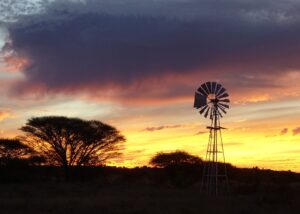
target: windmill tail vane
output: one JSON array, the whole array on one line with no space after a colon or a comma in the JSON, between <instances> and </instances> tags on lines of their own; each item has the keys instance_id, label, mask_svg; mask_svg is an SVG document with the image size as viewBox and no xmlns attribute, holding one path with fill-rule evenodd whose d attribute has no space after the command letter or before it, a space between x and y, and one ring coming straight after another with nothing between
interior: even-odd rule
<instances>
[{"instance_id":1,"label":"windmill tail vane","mask_svg":"<svg viewBox=\"0 0 300 214\"><path fill-rule=\"evenodd\" d=\"M221 127L220 120L226 114L229 107L230 100L228 99L229 95L224 87L220 84L216 82L206 82L201 85L195 92L194 106L199 112L201 116L202 114L206 119L208 116L211 121L211 125L206 127L209 131L209 137L206 152L205 160L203 170L201 186L201 191L206 194L218 196L221 193L228 193L228 179L226 166L225 159L224 148L222 138L222 130L226 128Z\"/></svg>"}]
</instances>

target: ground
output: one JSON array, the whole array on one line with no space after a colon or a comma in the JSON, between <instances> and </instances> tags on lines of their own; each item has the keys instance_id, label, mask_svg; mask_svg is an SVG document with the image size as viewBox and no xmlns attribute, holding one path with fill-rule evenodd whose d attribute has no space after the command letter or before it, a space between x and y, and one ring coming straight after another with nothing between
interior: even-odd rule
<instances>
[{"instance_id":1,"label":"ground","mask_svg":"<svg viewBox=\"0 0 300 214\"><path fill-rule=\"evenodd\" d=\"M299 198L283 198L279 195L232 195L228 197L208 198L201 195L198 186L183 188L135 185L121 186L114 185L104 186L96 182L71 182L67 183L63 182L49 182L47 183L14 183L0 184L0 210L2 214L7 213L31 213L53 214L62 213L70 214L83 213L125 213L136 214L141 213L145 214L156 213L180 213L184 214L203 213L235 213L239 214L256 213L296 213L300 201Z\"/></svg>"}]
</instances>

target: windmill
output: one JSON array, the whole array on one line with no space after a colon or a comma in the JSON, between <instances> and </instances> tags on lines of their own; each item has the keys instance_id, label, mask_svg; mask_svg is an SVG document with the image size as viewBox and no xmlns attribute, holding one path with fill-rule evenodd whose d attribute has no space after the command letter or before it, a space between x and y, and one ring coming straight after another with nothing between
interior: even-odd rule
<instances>
[{"instance_id":1,"label":"windmill","mask_svg":"<svg viewBox=\"0 0 300 214\"><path fill-rule=\"evenodd\" d=\"M198 110L200 114L207 118L211 119L211 125L206 127L209 129L209 138L206 153L206 159L204 164L202 182L201 187L201 191L209 195L213 195L217 196L223 189L221 187L225 180L225 183L228 192L228 182L227 171L225 161L225 157L222 139L222 129L226 129L220 126L220 119L227 113L226 111L229 107L230 100L228 98L229 96L224 87L220 84L216 82L206 82L199 87L195 93L194 107Z\"/></svg>"}]
</instances>

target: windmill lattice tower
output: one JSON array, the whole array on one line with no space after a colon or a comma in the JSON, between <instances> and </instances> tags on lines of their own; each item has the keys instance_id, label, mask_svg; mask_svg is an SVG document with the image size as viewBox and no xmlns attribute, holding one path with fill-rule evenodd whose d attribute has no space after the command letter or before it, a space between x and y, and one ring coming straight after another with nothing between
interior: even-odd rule
<instances>
[{"instance_id":1,"label":"windmill lattice tower","mask_svg":"<svg viewBox=\"0 0 300 214\"><path fill-rule=\"evenodd\" d=\"M206 127L209 129L209 138L206 152L206 156L204 164L201 187L201 191L207 195L216 196L222 193L228 193L228 179L226 166L225 159L224 149L222 139L222 129L226 129L220 126L220 119L224 116L221 114L226 114L226 110L229 108L229 104L230 100L228 98L229 96L225 88L221 84L214 82L206 82L199 87L195 93L194 108L198 109L200 114L205 116L205 118L209 117L211 121L211 125Z\"/></svg>"}]
</instances>

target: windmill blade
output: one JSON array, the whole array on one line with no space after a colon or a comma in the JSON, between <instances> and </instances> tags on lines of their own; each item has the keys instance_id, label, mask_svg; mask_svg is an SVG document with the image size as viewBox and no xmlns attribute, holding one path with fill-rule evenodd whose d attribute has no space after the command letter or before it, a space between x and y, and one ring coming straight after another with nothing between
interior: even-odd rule
<instances>
[{"instance_id":1,"label":"windmill blade","mask_svg":"<svg viewBox=\"0 0 300 214\"><path fill-rule=\"evenodd\" d=\"M206 84L209 90L209 94L213 93L212 87L212 83L210 82L206 82Z\"/></svg>"},{"instance_id":2,"label":"windmill blade","mask_svg":"<svg viewBox=\"0 0 300 214\"><path fill-rule=\"evenodd\" d=\"M220 103L217 104L225 108L229 108L229 105L224 104Z\"/></svg>"},{"instance_id":3,"label":"windmill blade","mask_svg":"<svg viewBox=\"0 0 300 214\"><path fill-rule=\"evenodd\" d=\"M197 108L198 109L206 105L206 96L203 96L203 95L196 92L195 95L194 104L194 108Z\"/></svg>"},{"instance_id":4,"label":"windmill blade","mask_svg":"<svg viewBox=\"0 0 300 214\"><path fill-rule=\"evenodd\" d=\"M223 116L219 110L218 108L217 111L220 117L223 118Z\"/></svg>"},{"instance_id":5,"label":"windmill blade","mask_svg":"<svg viewBox=\"0 0 300 214\"><path fill-rule=\"evenodd\" d=\"M225 88L221 87L221 88L216 95L217 97L225 92L227 90Z\"/></svg>"},{"instance_id":6,"label":"windmill blade","mask_svg":"<svg viewBox=\"0 0 300 214\"><path fill-rule=\"evenodd\" d=\"M230 100L229 99L225 99L223 100L219 100L219 102L231 103L230 102Z\"/></svg>"},{"instance_id":7,"label":"windmill blade","mask_svg":"<svg viewBox=\"0 0 300 214\"><path fill-rule=\"evenodd\" d=\"M229 104L230 102L229 95L226 91L226 90L220 83L212 81L208 81L200 85L196 92L195 91L194 104L194 108L196 108L199 112L202 115L206 118L214 119L216 117L220 118L227 114L227 109L229 109ZM208 97L208 95L213 95L212 97Z\"/></svg>"},{"instance_id":8,"label":"windmill blade","mask_svg":"<svg viewBox=\"0 0 300 214\"><path fill-rule=\"evenodd\" d=\"M204 114L203 113L207 108L208 106L207 105L203 107L199 112L200 114Z\"/></svg>"},{"instance_id":9,"label":"windmill blade","mask_svg":"<svg viewBox=\"0 0 300 214\"><path fill-rule=\"evenodd\" d=\"M218 109L220 109L225 115L227 113L223 107L219 106L218 105Z\"/></svg>"},{"instance_id":10,"label":"windmill blade","mask_svg":"<svg viewBox=\"0 0 300 214\"><path fill-rule=\"evenodd\" d=\"M210 91L210 87L208 86L208 82L204 83L204 85L209 95L211 92Z\"/></svg>"},{"instance_id":11,"label":"windmill blade","mask_svg":"<svg viewBox=\"0 0 300 214\"><path fill-rule=\"evenodd\" d=\"M216 88L217 83L216 82L212 82L212 93L215 94Z\"/></svg>"},{"instance_id":12,"label":"windmill blade","mask_svg":"<svg viewBox=\"0 0 300 214\"><path fill-rule=\"evenodd\" d=\"M226 93L222 94L223 95L216 97L219 99L225 98L229 96L228 93Z\"/></svg>"},{"instance_id":13,"label":"windmill blade","mask_svg":"<svg viewBox=\"0 0 300 214\"><path fill-rule=\"evenodd\" d=\"M204 116L205 116L206 119L209 113L210 109L209 107L206 111Z\"/></svg>"},{"instance_id":14,"label":"windmill blade","mask_svg":"<svg viewBox=\"0 0 300 214\"><path fill-rule=\"evenodd\" d=\"M217 95L222 87L221 84L217 83L216 85L216 89L214 93L215 94Z\"/></svg>"},{"instance_id":15,"label":"windmill blade","mask_svg":"<svg viewBox=\"0 0 300 214\"><path fill-rule=\"evenodd\" d=\"M201 89L202 87L206 93L207 96L209 93L209 91L205 83L201 85Z\"/></svg>"},{"instance_id":16,"label":"windmill blade","mask_svg":"<svg viewBox=\"0 0 300 214\"><path fill-rule=\"evenodd\" d=\"M204 95L208 95L207 94L204 89L200 86L197 90L197 92L198 92Z\"/></svg>"}]
</instances>

